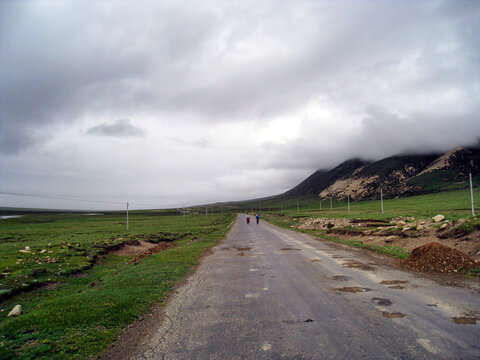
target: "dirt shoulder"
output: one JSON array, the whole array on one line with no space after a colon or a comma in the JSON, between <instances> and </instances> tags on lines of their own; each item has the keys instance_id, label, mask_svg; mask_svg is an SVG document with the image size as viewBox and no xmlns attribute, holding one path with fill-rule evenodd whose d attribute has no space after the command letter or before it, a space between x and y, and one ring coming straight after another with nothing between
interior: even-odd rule
<instances>
[{"instance_id":1,"label":"dirt shoulder","mask_svg":"<svg viewBox=\"0 0 480 360\"><path fill-rule=\"evenodd\" d=\"M432 242L436 242L462 252L477 260L480 260L480 230L469 231L463 230L466 220L454 222L443 220L436 221L432 219L417 219L410 217L408 218L398 218L388 222L377 220L333 219L322 218L310 219L305 220L298 228L305 230L325 230L327 234L331 234L340 239L347 240L355 240L368 245L395 246L403 248L410 252L414 249Z\"/></svg>"}]
</instances>

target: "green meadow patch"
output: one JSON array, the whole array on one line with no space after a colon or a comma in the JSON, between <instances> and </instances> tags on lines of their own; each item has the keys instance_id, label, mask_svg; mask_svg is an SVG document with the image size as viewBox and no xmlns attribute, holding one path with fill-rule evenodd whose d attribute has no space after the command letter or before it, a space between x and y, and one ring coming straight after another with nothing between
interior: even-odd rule
<instances>
[{"instance_id":1,"label":"green meadow patch","mask_svg":"<svg viewBox=\"0 0 480 360\"><path fill-rule=\"evenodd\" d=\"M165 300L175 283L183 279L190 269L197 264L201 255L225 236L235 216L231 214L209 216L189 215L185 217L149 212L130 215L130 231L125 231L125 220L123 214L111 214L100 216L86 216L78 214L30 215L17 219L2 220L0 224L0 287L3 291L0 307L0 359L77 359L94 358L113 342L126 326L146 311L154 304ZM146 257L137 264L127 264L134 256L118 256L109 252L125 243L141 239L157 243L163 241L173 242L176 246ZM8 312L17 304L22 304L23 314L17 317L7 317Z\"/></svg>"},{"instance_id":2,"label":"green meadow patch","mask_svg":"<svg viewBox=\"0 0 480 360\"><path fill-rule=\"evenodd\" d=\"M275 210L267 214L263 214L263 218L278 226L303 232L339 243L365 248L399 258L408 258L409 252L403 248L397 246L364 244L360 241L340 239L320 230L302 230L297 228L306 218L337 218L390 221L395 218L405 218L414 217L418 219L428 219L438 214L442 214L449 220L468 219L459 229L452 230L459 234L446 234L445 236L456 235L463 236L480 229L479 216L471 217L470 191L466 189L437 193L384 200L384 213L381 212L381 205L380 200L350 201L350 211L348 211L348 202L344 199L333 199L330 209L330 199L324 200L320 203L320 199L295 199L283 204L284 211ZM480 189L475 187L474 192L475 203L480 205ZM275 204L277 210L278 204Z\"/></svg>"}]
</instances>

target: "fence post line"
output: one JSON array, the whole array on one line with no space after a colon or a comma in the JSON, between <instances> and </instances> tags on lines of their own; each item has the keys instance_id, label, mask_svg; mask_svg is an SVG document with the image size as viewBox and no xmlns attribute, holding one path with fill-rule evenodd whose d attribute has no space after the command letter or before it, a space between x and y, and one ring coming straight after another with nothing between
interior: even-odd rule
<instances>
[{"instance_id":1,"label":"fence post line","mask_svg":"<svg viewBox=\"0 0 480 360\"><path fill-rule=\"evenodd\" d=\"M473 218L475 216L474 203L473 188L472 177L471 173L469 173L470 187L471 203L472 210L472 214Z\"/></svg>"},{"instance_id":2,"label":"fence post line","mask_svg":"<svg viewBox=\"0 0 480 360\"><path fill-rule=\"evenodd\" d=\"M383 198L383 191L381 187L380 191L381 189L381 211L383 215L384 213Z\"/></svg>"}]
</instances>

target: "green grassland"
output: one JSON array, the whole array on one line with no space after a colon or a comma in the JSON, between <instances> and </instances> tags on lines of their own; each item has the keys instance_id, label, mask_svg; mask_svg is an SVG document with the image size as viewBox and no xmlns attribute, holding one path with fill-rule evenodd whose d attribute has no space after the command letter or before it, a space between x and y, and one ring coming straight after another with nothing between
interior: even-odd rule
<instances>
[{"instance_id":1,"label":"green grassland","mask_svg":"<svg viewBox=\"0 0 480 360\"><path fill-rule=\"evenodd\" d=\"M201 255L224 237L235 217L231 214L199 215L175 216L153 211L131 213L128 232L126 228L125 214L113 213L100 216L87 216L80 214L36 214L14 219L1 220L0 225L0 297L0 359L77 359L94 358L113 342L126 326L156 303L160 303L166 299L174 284L181 280L198 261ZM144 258L138 265L126 264L133 256L120 256L109 254L108 250L121 243L133 239L172 240L177 246ZM7 314L15 304L22 304L23 315L8 319ZM31 247L29 253L18 253L27 246ZM55 284L56 288L48 289L41 284Z\"/></svg>"},{"instance_id":2,"label":"green grassland","mask_svg":"<svg viewBox=\"0 0 480 360\"><path fill-rule=\"evenodd\" d=\"M398 217L405 217L428 218L440 214L446 215L447 219L456 220L462 218L467 218L471 216L471 205L469 188L451 191L389 199L384 199L384 211L382 215L380 197L376 200L354 201L350 199L350 210L349 212L347 199L332 199L332 210L330 206L330 199L323 199L320 206L320 199L311 197L281 200L256 202L245 208L250 212L257 212L274 214L296 218L315 217L359 219L370 219L387 220ZM478 209L480 206L480 188L476 187L474 191L474 201Z\"/></svg>"},{"instance_id":3,"label":"green grassland","mask_svg":"<svg viewBox=\"0 0 480 360\"><path fill-rule=\"evenodd\" d=\"M254 208L252 212L258 212L261 207L268 209L268 205L275 210L263 214L264 219L278 226L303 232L339 243L365 248L399 258L408 258L409 252L401 247L387 245L383 246L363 244L361 241L340 239L321 230L303 230L296 228L307 218L314 218L318 217L327 218L370 219L389 221L395 218L401 218L414 217L418 219L427 219L439 214L446 215L446 219L454 221L461 219L468 219L461 227L465 234L480 229L480 216L472 217L470 197L470 191L466 189L384 200L384 213L381 212L381 202L377 200L372 200L356 202L350 201L350 211L348 211L348 202L344 199L340 200L332 199L332 209L330 209L330 199L322 201L322 210L320 210L320 200L308 198L292 199L281 204L283 211L278 211L278 203L266 205L262 203L258 208ZM474 188L474 203L480 206L480 188Z\"/></svg>"}]
</instances>

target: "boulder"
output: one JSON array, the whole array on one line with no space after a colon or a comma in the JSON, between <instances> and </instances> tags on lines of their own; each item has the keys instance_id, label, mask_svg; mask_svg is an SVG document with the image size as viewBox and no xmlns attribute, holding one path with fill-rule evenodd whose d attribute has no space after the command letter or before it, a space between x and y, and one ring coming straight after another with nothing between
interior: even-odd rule
<instances>
[{"instance_id":1,"label":"boulder","mask_svg":"<svg viewBox=\"0 0 480 360\"><path fill-rule=\"evenodd\" d=\"M399 221L397 224L398 227L404 227L406 224L406 222L404 221Z\"/></svg>"},{"instance_id":2,"label":"boulder","mask_svg":"<svg viewBox=\"0 0 480 360\"><path fill-rule=\"evenodd\" d=\"M449 224L445 223L441 225L439 229L441 229L442 230L447 228L449 226L447 225Z\"/></svg>"},{"instance_id":3,"label":"boulder","mask_svg":"<svg viewBox=\"0 0 480 360\"><path fill-rule=\"evenodd\" d=\"M445 218L445 216L439 214L439 215L434 216L432 219L434 222L439 222L444 220Z\"/></svg>"},{"instance_id":4,"label":"boulder","mask_svg":"<svg viewBox=\"0 0 480 360\"><path fill-rule=\"evenodd\" d=\"M8 317L15 316L17 316L21 315L22 311L22 307L21 305L17 305L9 312Z\"/></svg>"}]
</instances>

